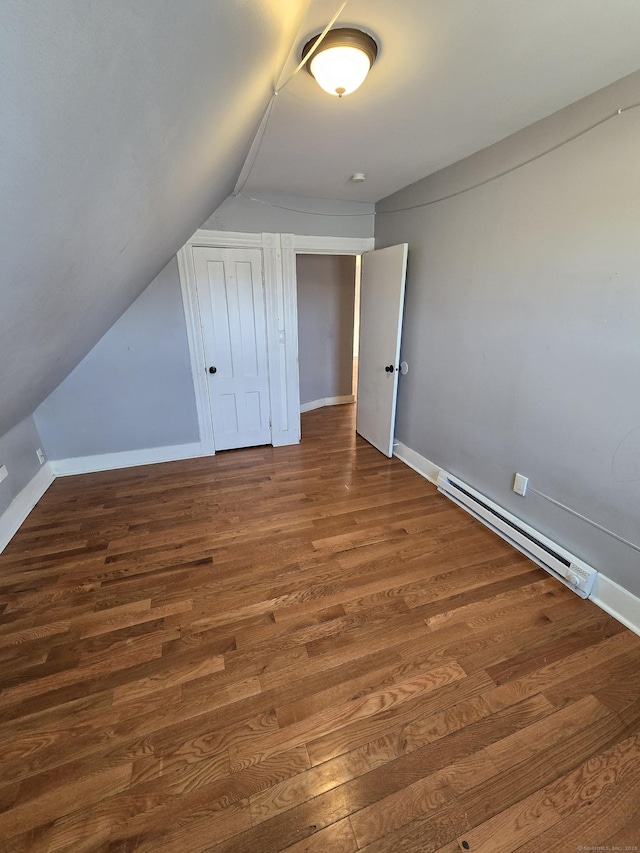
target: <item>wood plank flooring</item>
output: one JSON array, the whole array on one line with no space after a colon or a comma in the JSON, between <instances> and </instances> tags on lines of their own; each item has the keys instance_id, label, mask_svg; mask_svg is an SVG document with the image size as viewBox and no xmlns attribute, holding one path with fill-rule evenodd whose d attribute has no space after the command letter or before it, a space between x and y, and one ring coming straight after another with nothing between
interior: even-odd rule
<instances>
[{"instance_id":1,"label":"wood plank flooring","mask_svg":"<svg viewBox=\"0 0 640 853\"><path fill-rule=\"evenodd\" d=\"M352 405L306 413L301 446L226 452L212 458L56 480L0 559L0 849L5 851L281 853L413 853L571 851L607 845L629 850L640 844L640 639L590 603L582 601L464 513L404 464L384 457L354 435Z\"/></svg>"}]
</instances>

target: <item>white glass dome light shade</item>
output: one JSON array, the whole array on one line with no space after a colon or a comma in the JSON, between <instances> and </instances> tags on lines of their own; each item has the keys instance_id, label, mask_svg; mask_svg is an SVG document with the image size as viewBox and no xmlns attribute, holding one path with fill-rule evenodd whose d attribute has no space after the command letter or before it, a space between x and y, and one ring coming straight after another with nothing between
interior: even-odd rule
<instances>
[{"instance_id":1,"label":"white glass dome light shade","mask_svg":"<svg viewBox=\"0 0 640 853\"><path fill-rule=\"evenodd\" d=\"M368 56L357 47L347 46L336 46L315 53L310 62L310 71L322 89L330 94L339 96L348 95L357 89L365 80L369 72L371 64Z\"/></svg>"},{"instance_id":2,"label":"white glass dome light shade","mask_svg":"<svg viewBox=\"0 0 640 853\"><path fill-rule=\"evenodd\" d=\"M351 28L339 28L328 32L306 64L307 70L324 90L330 94L340 97L353 92L363 83L376 59L378 50L375 40L369 35L359 30ZM309 53L318 39L318 35L306 42L302 52L303 58Z\"/></svg>"}]
</instances>

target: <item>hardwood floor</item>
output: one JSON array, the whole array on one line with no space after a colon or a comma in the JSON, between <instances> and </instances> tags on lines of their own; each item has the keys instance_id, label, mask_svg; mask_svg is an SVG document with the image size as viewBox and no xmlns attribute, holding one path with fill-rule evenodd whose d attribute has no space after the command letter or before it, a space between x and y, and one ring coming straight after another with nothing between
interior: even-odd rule
<instances>
[{"instance_id":1,"label":"hardwood floor","mask_svg":"<svg viewBox=\"0 0 640 853\"><path fill-rule=\"evenodd\" d=\"M629 850L640 844L640 639L590 603L582 601L464 513L404 464L385 458L353 434L353 406L306 413L301 446L226 452L210 458L56 480L0 559L0 847L4 852L37 851L320 853L572 851L603 845Z\"/></svg>"}]
</instances>

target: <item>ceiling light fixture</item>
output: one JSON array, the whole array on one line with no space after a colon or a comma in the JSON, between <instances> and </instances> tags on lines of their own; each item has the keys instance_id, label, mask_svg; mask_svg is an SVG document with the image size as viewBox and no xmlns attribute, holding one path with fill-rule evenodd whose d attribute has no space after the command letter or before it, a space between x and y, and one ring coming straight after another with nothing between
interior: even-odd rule
<instances>
[{"instance_id":1,"label":"ceiling light fixture","mask_svg":"<svg viewBox=\"0 0 640 853\"><path fill-rule=\"evenodd\" d=\"M377 57L378 49L375 40L367 34L355 28L339 28L328 32L306 64L306 68L324 90L330 94L340 97L353 92L363 83ZM305 44L302 53L302 59L307 55L318 38L317 34Z\"/></svg>"}]
</instances>

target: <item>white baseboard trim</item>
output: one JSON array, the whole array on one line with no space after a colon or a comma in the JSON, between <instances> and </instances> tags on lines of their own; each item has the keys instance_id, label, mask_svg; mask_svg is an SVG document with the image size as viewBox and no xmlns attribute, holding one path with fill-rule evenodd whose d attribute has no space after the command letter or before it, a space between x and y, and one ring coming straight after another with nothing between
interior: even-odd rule
<instances>
[{"instance_id":1,"label":"white baseboard trim","mask_svg":"<svg viewBox=\"0 0 640 853\"><path fill-rule=\"evenodd\" d=\"M286 433L281 433L274 437L272 434L272 443L273 447L279 447L300 444L301 436L299 431L295 430L296 431L289 431Z\"/></svg>"},{"instance_id":2,"label":"white baseboard trim","mask_svg":"<svg viewBox=\"0 0 640 853\"><path fill-rule=\"evenodd\" d=\"M0 517L0 553L4 550L13 537L55 478L51 464L47 461L31 480L14 499L7 509Z\"/></svg>"},{"instance_id":3,"label":"white baseboard trim","mask_svg":"<svg viewBox=\"0 0 640 853\"><path fill-rule=\"evenodd\" d=\"M120 452L50 461L51 467L55 476L65 476L85 473L89 473L186 459L203 456L202 446L200 442L195 442L187 444Z\"/></svg>"},{"instance_id":4,"label":"white baseboard trim","mask_svg":"<svg viewBox=\"0 0 640 853\"><path fill-rule=\"evenodd\" d=\"M343 396L340 396L324 398L306 403L300 405L300 412L302 413L327 406L346 404L355 402L355 397L352 395L347 395Z\"/></svg>"},{"instance_id":5,"label":"white baseboard trim","mask_svg":"<svg viewBox=\"0 0 640 853\"><path fill-rule=\"evenodd\" d=\"M401 442L394 442L394 455L399 459L428 480L435 485L440 471L440 467L410 448L405 445Z\"/></svg>"},{"instance_id":6,"label":"white baseboard trim","mask_svg":"<svg viewBox=\"0 0 640 853\"><path fill-rule=\"evenodd\" d=\"M599 572L590 599L598 606L635 633L640 635L640 599L617 583Z\"/></svg>"}]
</instances>

